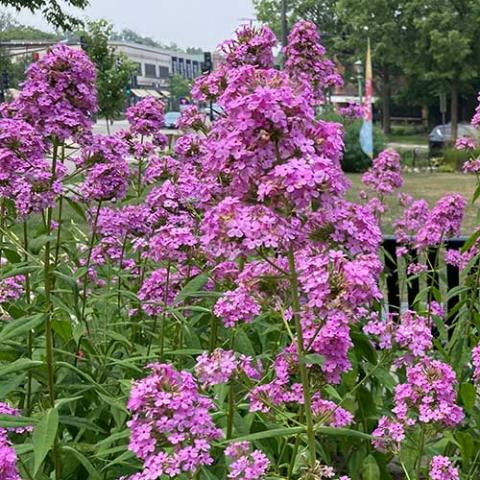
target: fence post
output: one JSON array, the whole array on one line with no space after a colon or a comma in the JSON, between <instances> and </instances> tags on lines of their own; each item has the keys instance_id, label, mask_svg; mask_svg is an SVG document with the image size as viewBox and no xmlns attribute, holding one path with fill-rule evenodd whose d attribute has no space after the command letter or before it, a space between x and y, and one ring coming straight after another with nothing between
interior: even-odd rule
<instances>
[{"instance_id":1,"label":"fence post","mask_svg":"<svg viewBox=\"0 0 480 480\"><path fill-rule=\"evenodd\" d=\"M400 310L400 296L399 287L398 264L396 250L397 245L395 237L391 236L384 236L383 245L385 252L384 259L385 257L385 268L387 289L388 309L390 313L399 312Z\"/></svg>"},{"instance_id":2,"label":"fence post","mask_svg":"<svg viewBox=\"0 0 480 480\"><path fill-rule=\"evenodd\" d=\"M409 279L407 283L407 287L408 307L412 308L415 302L415 300L420 290L420 284L418 275L416 275L415 278ZM418 263L418 254L415 249L411 249L409 253L413 263Z\"/></svg>"}]
</instances>

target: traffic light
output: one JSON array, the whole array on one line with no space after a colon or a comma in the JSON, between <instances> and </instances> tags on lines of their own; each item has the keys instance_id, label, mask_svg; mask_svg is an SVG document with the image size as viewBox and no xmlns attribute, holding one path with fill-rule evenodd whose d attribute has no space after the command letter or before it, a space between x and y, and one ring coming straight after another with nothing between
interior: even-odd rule
<instances>
[{"instance_id":1,"label":"traffic light","mask_svg":"<svg viewBox=\"0 0 480 480\"><path fill-rule=\"evenodd\" d=\"M211 52L204 52L204 60L202 66L202 74L206 74L210 73L213 69L212 56Z\"/></svg>"},{"instance_id":2,"label":"traffic light","mask_svg":"<svg viewBox=\"0 0 480 480\"><path fill-rule=\"evenodd\" d=\"M8 90L10 87L10 83L9 72L5 70L2 73L1 77L2 83L2 90Z\"/></svg>"}]
</instances>

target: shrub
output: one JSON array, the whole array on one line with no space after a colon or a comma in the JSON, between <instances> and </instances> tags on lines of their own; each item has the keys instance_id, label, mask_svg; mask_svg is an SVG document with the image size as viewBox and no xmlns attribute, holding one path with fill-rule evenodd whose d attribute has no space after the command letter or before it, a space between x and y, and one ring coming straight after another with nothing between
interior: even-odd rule
<instances>
[{"instance_id":1,"label":"shrub","mask_svg":"<svg viewBox=\"0 0 480 480\"><path fill-rule=\"evenodd\" d=\"M352 120L343 117L335 113L326 113L321 115L321 118L330 121L338 122L342 124L344 128L344 137L345 149L342 160L342 167L345 172L357 173L366 171L371 166L371 159L362 151L359 140L360 136L360 130L363 123L362 119ZM373 132L374 156L378 155L386 146L387 140L380 127L374 124Z\"/></svg>"}]
</instances>

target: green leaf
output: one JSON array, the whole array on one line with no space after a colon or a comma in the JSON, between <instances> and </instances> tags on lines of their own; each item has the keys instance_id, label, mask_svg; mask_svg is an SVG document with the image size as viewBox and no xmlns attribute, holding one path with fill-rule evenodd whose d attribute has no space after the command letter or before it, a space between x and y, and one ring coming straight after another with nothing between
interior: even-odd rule
<instances>
[{"instance_id":1,"label":"green leaf","mask_svg":"<svg viewBox=\"0 0 480 480\"><path fill-rule=\"evenodd\" d=\"M6 365L0 369L0 378L11 373L18 373L23 370L27 370L38 367L43 365L44 362L31 360L26 358L21 358L17 360Z\"/></svg>"},{"instance_id":2,"label":"green leaf","mask_svg":"<svg viewBox=\"0 0 480 480\"><path fill-rule=\"evenodd\" d=\"M0 331L0 342L4 342L13 338L19 337L24 335L25 333L34 329L38 326L43 323L45 316L44 314L37 314L32 316L19 318L11 321Z\"/></svg>"},{"instance_id":3,"label":"green leaf","mask_svg":"<svg viewBox=\"0 0 480 480\"><path fill-rule=\"evenodd\" d=\"M177 295L174 302L176 304L182 301L198 292L205 284L209 279L208 275L204 274L200 274L189 281Z\"/></svg>"},{"instance_id":4,"label":"green leaf","mask_svg":"<svg viewBox=\"0 0 480 480\"><path fill-rule=\"evenodd\" d=\"M375 457L372 456L374 455L370 455L364 460L363 464L362 475L362 480L380 480L380 469L376 461Z\"/></svg>"},{"instance_id":5,"label":"green leaf","mask_svg":"<svg viewBox=\"0 0 480 480\"><path fill-rule=\"evenodd\" d=\"M11 428L24 427L33 426L35 423L35 419L27 417L10 415L4 414L0 414L0 428Z\"/></svg>"},{"instance_id":6,"label":"green leaf","mask_svg":"<svg viewBox=\"0 0 480 480\"><path fill-rule=\"evenodd\" d=\"M34 449L34 467L33 474L36 475L42 464L46 456L53 446L57 432L59 421L59 416L58 411L54 408L53 408L46 411L34 430L32 437L32 441Z\"/></svg>"},{"instance_id":7,"label":"green leaf","mask_svg":"<svg viewBox=\"0 0 480 480\"><path fill-rule=\"evenodd\" d=\"M303 364L312 365L318 365L320 366L324 364L325 358L323 355L317 354L313 353L315 354L306 354L301 357L301 360Z\"/></svg>"},{"instance_id":8,"label":"green leaf","mask_svg":"<svg viewBox=\"0 0 480 480\"><path fill-rule=\"evenodd\" d=\"M471 411L475 404L476 394L475 387L470 383L462 383L460 387L460 397L467 411Z\"/></svg>"},{"instance_id":9,"label":"green leaf","mask_svg":"<svg viewBox=\"0 0 480 480\"><path fill-rule=\"evenodd\" d=\"M90 479L95 480L102 480L102 477L97 471L90 461L81 453L75 449L71 447L67 446L62 446L62 451L70 454L76 458L82 465L88 473Z\"/></svg>"},{"instance_id":10,"label":"green leaf","mask_svg":"<svg viewBox=\"0 0 480 480\"><path fill-rule=\"evenodd\" d=\"M250 441L250 442L269 438L280 437L286 437L306 432L306 427L286 427L282 428L268 430L251 434L245 436L234 438L220 442L221 445L235 441Z\"/></svg>"}]
</instances>

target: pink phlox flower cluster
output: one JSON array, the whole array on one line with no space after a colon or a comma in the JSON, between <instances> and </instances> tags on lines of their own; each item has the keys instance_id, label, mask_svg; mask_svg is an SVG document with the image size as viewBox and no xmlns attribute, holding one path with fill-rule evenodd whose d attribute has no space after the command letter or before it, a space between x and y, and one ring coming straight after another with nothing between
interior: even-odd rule
<instances>
[{"instance_id":1,"label":"pink phlox flower cluster","mask_svg":"<svg viewBox=\"0 0 480 480\"><path fill-rule=\"evenodd\" d=\"M298 356L296 350L296 345L293 343L277 356L273 364L273 371L274 377L271 382L253 387L247 395L249 402L249 408L250 412L256 412L269 413L272 406L283 406L290 403L303 404L304 401L303 390L301 383L291 383L291 377L298 369Z\"/></svg>"},{"instance_id":2,"label":"pink phlox flower cluster","mask_svg":"<svg viewBox=\"0 0 480 480\"><path fill-rule=\"evenodd\" d=\"M456 405L456 394L455 387L457 383L456 375L450 366L437 360L432 360L424 356L419 362L412 366L407 367L407 383L397 385L395 389L395 406L393 410L399 420L404 422L408 425L413 425L418 421L422 423L437 423L449 427L453 427L461 423L464 417L462 408Z\"/></svg>"},{"instance_id":3,"label":"pink phlox flower cluster","mask_svg":"<svg viewBox=\"0 0 480 480\"><path fill-rule=\"evenodd\" d=\"M263 478L267 472L270 462L264 453L259 450L255 450L251 451L250 442L232 442L225 450L225 455L230 459L228 478L236 480L259 480Z\"/></svg>"},{"instance_id":4,"label":"pink phlox flower cluster","mask_svg":"<svg viewBox=\"0 0 480 480\"><path fill-rule=\"evenodd\" d=\"M416 357L425 356L432 347L432 343L431 322L425 317L418 315L416 312L408 310L400 315L400 322L396 326L394 337L397 344L402 348L407 350Z\"/></svg>"},{"instance_id":5,"label":"pink phlox flower cluster","mask_svg":"<svg viewBox=\"0 0 480 480\"><path fill-rule=\"evenodd\" d=\"M176 159L169 155L164 155L162 156L153 156L149 161L143 177L146 183L151 184L156 182L162 180L169 178L181 172L181 166L180 162Z\"/></svg>"},{"instance_id":6,"label":"pink phlox flower cluster","mask_svg":"<svg viewBox=\"0 0 480 480\"><path fill-rule=\"evenodd\" d=\"M416 247L420 249L424 249L433 246L438 246L445 239L459 235L463 218L466 201L464 197L457 192L452 194L448 194L439 199L429 213L424 224L419 226L415 239Z\"/></svg>"},{"instance_id":7,"label":"pink phlox flower cluster","mask_svg":"<svg viewBox=\"0 0 480 480\"><path fill-rule=\"evenodd\" d=\"M390 314L387 320L379 319L378 314L373 315L371 320L365 325L363 331L367 334L374 335L378 340L378 346L382 349L391 349L395 346L408 352L401 356L397 364L407 363L411 364L413 360L421 357L425 357L433 345L433 338L431 328L431 321L426 317L420 315L414 311L408 310L398 315L399 316Z\"/></svg>"},{"instance_id":8,"label":"pink phlox flower cluster","mask_svg":"<svg viewBox=\"0 0 480 480\"><path fill-rule=\"evenodd\" d=\"M287 198L300 209L308 207L312 200L319 199L324 192L335 195L341 194L345 191L346 185L343 174L336 163L326 157L313 155L292 159L280 165L275 166L266 176L262 178L258 190L257 197L260 202L273 197Z\"/></svg>"},{"instance_id":9,"label":"pink phlox flower cluster","mask_svg":"<svg viewBox=\"0 0 480 480\"><path fill-rule=\"evenodd\" d=\"M77 166L83 168L88 168L98 164L110 164L123 161L128 155L128 145L119 135L92 135L92 136L88 143L82 147L79 158L74 159Z\"/></svg>"},{"instance_id":10,"label":"pink phlox flower cluster","mask_svg":"<svg viewBox=\"0 0 480 480\"><path fill-rule=\"evenodd\" d=\"M195 373L203 388L208 388L218 384L227 383L233 376L237 369L237 360L233 351L217 348L209 355L206 351L198 357L195 366Z\"/></svg>"},{"instance_id":11,"label":"pink phlox flower cluster","mask_svg":"<svg viewBox=\"0 0 480 480\"><path fill-rule=\"evenodd\" d=\"M226 86L227 80L227 70L221 67L216 69L208 75L203 75L199 77L194 81L191 92L193 99L197 101L216 101L223 92Z\"/></svg>"},{"instance_id":12,"label":"pink phlox flower cluster","mask_svg":"<svg viewBox=\"0 0 480 480\"><path fill-rule=\"evenodd\" d=\"M234 68L245 65L252 65L261 68L269 68L273 67L273 49L277 44L277 39L273 32L266 26L257 27L250 25L243 25L235 31L235 38L226 41L219 45L218 49L223 56L225 61L225 66L229 68Z\"/></svg>"},{"instance_id":13,"label":"pink phlox flower cluster","mask_svg":"<svg viewBox=\"0 0 480 480\"><path fill-rule=\"evenodd\" d=\"M480 382L480 344L478 345L472 349L472 363L474 368L473 375L473 379L476 383Z\"/></svg>"},{"instance_id":14,"label":"pink phlox flower cluster","mask_svg":"<svg viewBox=\"0 0 480 480\"><path fill-rule=\"evenodd\" d=\"M42 209L53 205L57 196L61 194L63 190L61 180L66 171L63 165L58 165L56 176L52 176L51 167L44 157L45 149L45 144L35 129L21 119L0 119L0 197L8 198L14 201L17 213L22 216L41 211Z\"/></svg>"},{"instance_id":15,"label":"pink phlox flower cluster","mask_svg":"<svg viewBox=\"0 0 480 480\"><path fill-rule=\"evenodd\" d=\"M337 406L334 402L322 399L318 393L315 393L312 397L312 412L316 418L316 421L321 423L323 425L331 426L337 428L343 428L352 424L354 419L353 415L348 411L341 407Z\"/></svg>"},{"instance_id":16,"label":"pink phlox flower cluster","mask_svg":"<svg viewBox=\"0 0 480 480\"><path fill-rule=\"evenodd\" d=\"M429 480L460 480L459 470L455 467L454 467L451 461L448 457L438 455L433 457L430 465L429 474Z\"/></svg>"},{"instance_id":17,"label":"pink phlox flower cluster","mask_svg":"<svg viewBox=\"0 0 480 480\"><path fill-rule=\"evenodd\" d=\"M479 102L476 108L475 113L471 121L471 125L475 127L479 127L480 125L480 93L477 98L478 102Z\"/></svg>"},{"instance_id":18,"label":"pink phlox flower cluster","mask_svg":"<svg viewBox=\"0 0 480 480\"><path fill-rule=\"evenodd\" d=\"M7 433L4 429L0 429L0 477L3 480L21 480L16 464L17 460L16 452L8 438Z\"/></svg>"},{"instance_id":19,"label":"pink phlox flower cluster","mask_svg":"<svg viewBox=\"0 0 480 480\"><path fill-rule=\"evenodd\" d=\"M99 242L93 247L92 256L92 264L96 264L101 265L107 262L115 262L122 263L121 267L127 269L134 266L134 261L127 258L126 253L127 240L132 242L136 250L145 248L147 239L151 233L152 229L150 222L150 211L145 205L127 205L117 209L105 207L101 208L97 224L97 233L100 238Z\"/></svg>"},{"instance_id":20,"label":"pink phlox flower cluster","mask_svg":"<svg viewBox=\"0 0 480 480\"><path fill-rule=\"evenodd\" d=\"M13 433L20 434L33 431L33 427L29 426L24 427L14 427L6 428L0 427L0 478L3 480L21 480L16 465L17 458L15 450L10 442L8 438L8 432ZM7 415L16 416L20 415L20 411L3 402L0 402L0 415Z\"/></svg>"},{"instance_id":21,"label":"pink phlox flower cluster","mask_svg":"<svg viewBox=\"0 0 480 480\"><path fill-rule=\"evenodd\" d=\"M376 449L383 451L399 452L401 444L406 436L404 423L384 416L382 416L379 420L377 427L372 433L373 439L372 443Z\"/></svg>"},{"instance_id":22,"label":"pink phlox flower cluster","mask_svg":"<svg viewBox=\"0 0 480 480\"><path fill-rule=\"evenodd\" d=\"M362 177L362 182L367 186L371 188L381 196L392 194L395 189L401 188L403 184L403 180L401 176L401 172L400 155L394 149L386 149L379 154L373 161L373 165Z\"/></svg>"},{"instance_id":23,"label":"pink phlox flower cluster","mask_svg":"<svg viewBox=\"0 0 480 480\"><path fill-rule=\"evenodd\" d=\"M408 263L406 271L409 276L418 275L421 273L426 272L430 269L429 268L426 264L422 263ZM401 256L402 256L409 252L407 251L409 250L402 250L396 255ZM399 248L403 248L405 247L401 247Z\"/></svg>"},{"instance_id":24,"label":"pink phlox flower cluster","mask_svg":"<svg viewBox=\"0 0 480 480\"><path fill-rule=\"evenodd\" d=\"M215 304L213 311L216 316L222 319L225 327L229 328L233 328L239 323L251 323L255 317L259 315L261 311L260 306L255 299L246 288L241 286L234 290L225 292L221 298Z\"/></svg>"},{"instance_id":25,"label":"pink phlox flower cluster","mask_svg":"<svg viewBox=\"0 0 480 480\"><path fill-rule=\"evenodd\" d=\"M326 58L326 49L321 45L318 30L315 24L310 21L303 20L295 23L290 32L288 38L288 43L284 50L285 60L284 66L286 70L292 78L306 83L313 86L313 90L317 99L323 100L326 89L342 86L343 82L341 76L337 73L335 65L332 61Z\"/></svg>"},{"instance_id":26,"label":"pink phlox flower cluster","mask_svg":"<svg viewBox=\"0 0 480 480\"><path fill-rule=\"evenodd\" d=\"M195 131L203 131L206 127L206 116L197 109L199 108L195 105L191 105L182 110L181 115L177 123L177 127L183 129L191 129Z\"/></svg>"},{"instance_id":27,"label":"pink phlox flower cluster","mask_svg":"<svg viewBox=\"0 0 480 480\"><path fill-rule=\"evenodd\" d=\"M394 223L394 230L396 238L399 243L407 246L412 245L416 232L426 223L429 213L428 203L424 200L414 200L412 196L407 194L399 194L399 201L404 210L402 214ZM408 252L406 246L404 250L397 252L399 254L404 254Z\"/></svg>"},{"instance_id":28,"label":"pink phlox flower cluster","mask_svg":"<svg viewBox=\"0 0 480 480\"><path fill-rule=\"evenodd\" d=\"M455 144L455 148L458 150L469 150L474 149L477 147L477 143L475 139L470 137L461 137L459 138L458 138Z\"/></svg>"},{"instance_id":29,"label":"pink phlox flower cluster","mask_svg":"<svg viewBox=\"0 0 480 480\"><path fill-rule=\"evenodd\" d=\"M252 357L241 354L238 358L233 351L218 348L209 354L205 352L198 357L195 366L195 373L203 388L209 388L218 384L226 383L242 372L252 380L260 380L263 374L263 368L260 360L254 361Z\"/></svg>"},{"instance_id":30,"label":"pink phlox flower cluster","mask_svg":"<svg viewBox=\"0 0 480 480\"><path fill-rule=\"evenodd\" d=\"M179 214L177 215L170 215L166 224L155 229L155 232L149 240L149 244L148 257L157 262L164 260L168 260L172 262L187 260L192 254L192 249L198 244L198 239L195 233L195 222L192 217L186 214Z\"/></svg>"},{"instance_id":31,"label":"pink phlox flower cluster","mask_svg":"<svg viewBox=\"0 0 480 480\"><path fill-rule=\"evenodd\" d=\"M351 369L351 363L348 357L349 350L353 345L350 337L349 316L340 310L336 309L332 309L324 315L320 324L318 318L310 312L303 312L302 317L302 325L304 340L304 347L308 353L315 353L323 356L324 360L320 368L328 383L338 384L341 378L341 374Z\"/></svg>"},{"instance_id":32,"label":"pink phlox flower cluster","mask_svg":"<svg viewBox=\"0 0 480 480\"><path fill-rule=\"evenodd\" d=\"M24 285L25 277L22 275L14 275L16 276L7 277L1 280L0 281L0 305L9 302L15 301L19 299L23 294L24 290Z\"/></svg>"},{"instance_id":33,"label":"pink phlox flower cluster","mask_svg":"<svg viewBox=\"0 0 480 480\"><path fill-rule=\"evenodd\" d=\"M244 205L238 198L226 197L214 207L206 211L201 227L201 242L206 252L216 257L224 256L229 259L234 259L241 253L254 253L259 248L277 248L294 235L285 220L269 208L261 205Z\"/></svg>"},{"instance_id":34,"label":"pink phlox flower cluster","mask_svg":"<svg viewBox=\"0 0 480 480\"><path fill-rule=\"evenodd\" d=\"M354 120L363 118L365 113L364 106L357 103L350 102L348 106L344 107L341 107L338 111L339 114L349 119Z\"/></svg>"},{"instance_id":35,"label":"pink phlox flower cluster","mask_svg":"<svg viewBox=\"0 0 480 480\"><path fill-rule=\"evenodd\" d=\"M26 79L17 98L3 107L3 116L13 116L24 119L45 137L56 138L61 141L71 138L79 138L85 131L89 131L93 123L93 115L97 109L95 84L96 74L95 66L84 52L58 43L36 62L30 65L26 73Z\"/></svg>"},{"instance_id":36,"label":"pink phlox flower cluster","mask_svg":"<svg viewBox=\"0 0 480 480\"><path fill-rule=\"evenodd\" d=\"M85 201L118 201L125 197L128 189L129 169L126 161L112 163L101 163L94 166L89 170L83 183L80 189L80 193Z\"/></svg>"},{"instance_id":37,"label":"pink phlox flower cluster","mask_svg":"<svg viewBox=\"0 0 480 480\"><path fill-rule=\"evenodd\" d=\"M126 117L130 125L131 132L137 135L146 136L150 136L158 132L164 125L164 105L162 101L153 97L144 97L134 105L128 108L126 112Z\"/></svg>"},{"instance_id":38,"label":"pink phlox flower cluster","mask_svg":"<svg viewBox=\"0 0 480 480\"><path fill-rule=\"evenodd\" d=\"M138 297L142 302L142 307L145 312L150 315L157 315L163 312L166 305L171 306L183 283L188 280L187 272L189 271L192 277L198 273L198 269L193 268L189 269L181 264L174 268L161 267L153 271L144 281L138 293Z\"/></svg>"},{"instance_id":39,"label":"pink phlox flower cluster","mask_svg":"<svg viewBox=\"0 0 480 480\"><path fill-rule=\"evenodd\" d=\"M136 382L133 386L128 403L128 408L132 414L132 418L128 423L131 433L129 447L144 463L142 472L134 478L145 480L155 480L163 475L174 477L184 472L195 473L201 466L213 464L213 459L210 454L211 442L222 437L222 432L215 425L209 413L214 407L213 401L199 394L196 382L192 375L185 371L176 371L171 365L161 364L152 364L147 367L153 372L147 377Z\"/></svg>"},{"instance_id":40,"label":"pink phlox flower cluster","mask_svg":"<svg viewBox=\"0 0 480 480\"><path fill-rule=\"evenodd\" d=\"M176 156L181 162L192 160L197 158L202 155L206 152L205 143L205 139L199 135L190 133L182 136L175 142L174 149Z\"/></svg>"},{"instance_id":41,"label":"pink phlox flower cluster","mask_svg":"<svg viewBox=\"0 0 480 480\"><path fill-rule=\"evenodd\" d=\"M337 305L337 298L342 297L343 308L354 310L359 307L381 297L377 281L382 268L377 257L372 255L359 255L351 261L343 252L332 250L326 253L299 255L298 263L299 267L299 282L308 299L307 305L312 308L318 308L326 312L333 306Z\"/></svg>"},{"instance_id":42,"label":"pink phlox flower cluster","mask_svg":"<svg viewBox=\"0 0 480 480\"><path fill-rule=\"evenodd\" d=\"M128 181L130 173L127 161L127 145L121 138L114 136L105 136L97 135L92 138L92 142L82 150L81 156L78 162L81 167L87 167L87 171L85 179L80 188L80 192L84 200L89 201L109 201L120 200L126 195L128 188Z\"/></svg>"},{"instance_id":43,"label":"pink phlox flower cluster","mask_svg":"<svg viewBox=\"0 0 480 480\"><path fill-rule=\"evenodd\" d=\"M308 227L311 231L309 235L309 239L314 242L324 243L329 242L331 246L342 245L350 255L365 254L374 254L378 253L382 240L382 234L376 218L374 214L368 205L361 205L352 203L343 199L339 199L333 202L330 202L322 209L309 215L309 223Z\"/></svg>"}]
</instances>

